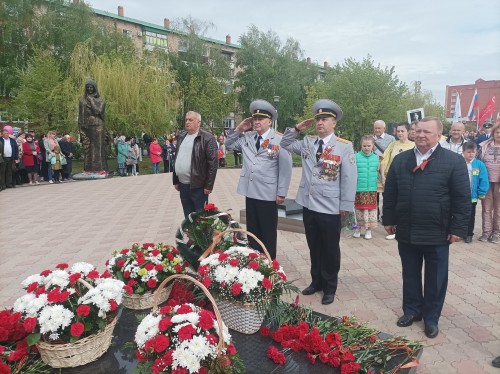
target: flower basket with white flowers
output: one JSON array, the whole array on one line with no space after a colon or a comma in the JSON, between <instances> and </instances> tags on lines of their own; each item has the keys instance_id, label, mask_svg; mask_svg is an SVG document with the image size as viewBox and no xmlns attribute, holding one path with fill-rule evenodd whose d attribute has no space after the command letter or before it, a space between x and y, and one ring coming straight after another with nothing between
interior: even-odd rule
<instances>
[{"instance_id":1,"label":"flower basket with white flowers","mask_svg":"<svg viewBox=\"0 0 500 374\"><path fill-rule=\"evenodd\" d=\"M286 281L286 276L278 261L272 260L263 243L251 233L241 229L230 229L214 237L214 242L200 258L201 262L198 268L198 276L200 280L209 290L215 298L224 321L230 328L245 334L252 334L258 331L264 319L267 308L284 293L296 292L297 288L290 283ZM210 254L220 237L231 231L241 231L251 236L263 247L264 253L259 252L251 248L234 246L225 251L217 250Z\"/></svg>"},{"instance_id":2,"label":"flower basket with white flowers","mask_svg":"<svg viewBox=\"0 0 500 374\"><path fill-rule=\"evenodd\" d=\"M136 353L139 363L136 371L142 373L182 373L186 374L225 373L245 372L235 348L231 343L231 336L223 322L214 300L206 288L193 277L186 275L173 275L162 282L156 294L152 313L148 314L140 323L135 334ZM183 279L194 283L201 289L212 303L214 312L206 310L189 303L173 306L166 306L159 308L157 303L159 294L163 286L174 279Z\"/></svg>"},{"instance_id":3,"label":"flower basket with white flowers","mask_svg":"<svg viewBox=\"0 0 500 374\"><path fill-rule=\"evenodd\" d=\"M90 264L82 262L74 264L71 268L66 264L58 264L55 270L46 270L25 279L22 283L23 287L27 289L27 294L17 299L14 304L14 311L19 312L26 318L36 319L36 325L33 333L28 336L29 345L36 344L43 361L49 365L55 368L80 366L93 361L100 357L108 348L111 343L112 335L116 322L117 310L122 301L125 284L119 280L113 279L111 274L107 271L101 274Z\"/></svg>"},{"instance_id":4,"label":"flower basket with white flowers","mask_svg":"<svg viewBox=\"0 0 500 374\"><path fill-rule=\"evenodd\" d=\"M172 246L161 243L156 244L152 243L146 243L142 244L135 243L128 249L113 252L113 257L106 263L108 271L112 273L116 278L126 283L128 292L123 296L123 305L130 309L139 310L151 308L153 300L153 295L160 283L170 275L184 273L187 265L177 249ZM162 303L167 300L173 285L169 285L169 287L163 289L158 303Z\"/></svg>"}]
</instances>

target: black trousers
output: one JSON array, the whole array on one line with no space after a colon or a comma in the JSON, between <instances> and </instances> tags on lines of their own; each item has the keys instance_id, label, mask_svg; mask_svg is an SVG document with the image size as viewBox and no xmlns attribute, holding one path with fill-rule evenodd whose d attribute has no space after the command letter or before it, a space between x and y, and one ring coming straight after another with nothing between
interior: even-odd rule
<instances>
[{"instance_id":1,"label":"black trousers","mask_svg":"<svg viewBox=\"0 0 500 374\"><path fill-rule=\"evenodd\" d=\"M13 185L13 165L14 161L9 157L3 157L4 161L4 162L0 163L0 188L4 189L7 187L12 187Z\"/></svg>"},{"instance_id":2,"label":"black trousers","mask_svg":"<svg viewBox=\"0 0 500 374\"><path fill-rule=\"evenodd\" d=\"M310 252L312 286L318 289L322 289L325 294L335 294L337 289L340 266L341 256L339 243L341 230L341 222L340 215L319 213L303 207L303 221L305 229L306 238Z\"/></svg>"},{"instance_id":3,"label":"black trousers","mask_svg":"<svg viewBox=\"0 0 500 374\"><path fill-rule=\"evenodd\" d=\"M181 202L185 218L187 218L190 213L202 210L208 202L208 196L204 192L204 188L199 188L191 189L189 184L185 184L179 183L180 195Z\"/></svg>"},{"instance_id":4,"label":"black trousers","mask_svg":"<svg viewBox=\"0 0 500 374\"><path fill-rule=\"evenodd\" d=\"M276 258L278 211L278 207L275 201L264 201L246 197L246 210L247 230L253 234L263 242L272 259ZM252 248L262 252L261 247L253 238L249 237L249 243Z\"/></svg>"},{"instance_id":5,"label":"black trousers","mask_svg":"<svg viewBox=\"0 0 500 374\"><path fill-rule=\"evenodd\" d=\"M468 236L473 236L473 234L475 223L476 210L477 202L472 202L471 205L471 209L469 222L468 229Z\"/></svg>"},{"instance_id":6,"label":"black trousers","mask_svg":"<svg viewBox=\"0 0 500 374\"><path fill-rule=\"evenodd\" d=\"M402 265L403 287L403 311L405 315L412 315L418 317L422 316L426 325L437 325L443 306L447 289L448 275L449 245L433 246L429 246L413 245L399 242L398 247ZM425 260L424 273L424 285L422 285L422 265Z\"/></svg>"}]
</instances>

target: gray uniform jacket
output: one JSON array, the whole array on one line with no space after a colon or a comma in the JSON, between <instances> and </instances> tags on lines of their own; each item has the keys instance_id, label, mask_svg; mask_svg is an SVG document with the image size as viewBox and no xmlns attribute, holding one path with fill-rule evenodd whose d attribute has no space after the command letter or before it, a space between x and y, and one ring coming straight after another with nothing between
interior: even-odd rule
<instances>
[{"instance_id":1,"label":"gray uniform jacket","mask_svg":"<svg viewBox=\"0 0 500 374\"><path fill-rule=\"evenodd\" d=\"M302 156L302 175L295 201L304 207L316 212L330 214L339 214L340 210L345 211L354 211L354 200L356 192L357 178L357 171L352 143L347 141L338 139L333 134L330 140L325 146L332 146L331 154L340 157L340 165L338 169L337 178L329 180L326 178L322 178L322 161L316 162L316 153L317 145L314 144L317 138L316 136L307 136L301 141L295 139L298 134L295 130L287 128L281 142L281 146L285 149Z\"/></svg>"},{"instance_id":2,"label":"gray uniform jacket","mask_svg":"<svg viewBox=\"0 0 500 374\"><path fill-rule=\"evenodd\" d=\"M257 134L255 131L247 132L243 134L233 130L228 135L225 142L227 149L234 151L241 152L243 156L243 164L237 191L240 195L255 199L267 201L275 201L277 196L285 196L287 195L292 173L292 161L291 154L283 149L279 146L282 136L271 129L268 138L270 144L275 146L275 151L270 151L261 147L258 152L256 149Z\"/></svg>"}]
</instances>

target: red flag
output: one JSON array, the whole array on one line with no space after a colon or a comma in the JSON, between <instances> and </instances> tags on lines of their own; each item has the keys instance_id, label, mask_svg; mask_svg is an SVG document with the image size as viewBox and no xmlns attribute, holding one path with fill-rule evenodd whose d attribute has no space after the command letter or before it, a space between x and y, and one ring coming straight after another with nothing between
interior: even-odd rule
<instances>
[{"instance_id":1,"label":"red flag","mask_svg":"<svg viewBox=\"0 0 500 374\"><path fill-rule=\"evenodd\" d=\"M479 124L481 124L481 125L485 122L487 118L493 114L495 108L496 94L490 98L490 99L486 105L479 113Z\"/></svg>"}]
</instances>

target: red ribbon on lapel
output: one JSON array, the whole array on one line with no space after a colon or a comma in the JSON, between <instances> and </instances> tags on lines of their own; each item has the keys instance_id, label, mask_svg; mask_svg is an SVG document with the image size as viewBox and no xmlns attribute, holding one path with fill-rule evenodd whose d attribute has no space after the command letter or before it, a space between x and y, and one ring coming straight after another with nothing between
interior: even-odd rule
<instances>
[{"instance_id":1,"label":"red ribbon on lapel","mask_svg":"<svg viewBox=\"0 0 500 374\"><path fill-rule=\"evenodd\" d=\"M428 163L434 159L435 158L428 158L430 159L423 160L423 162L419 165L417 166L412 170L414 174L417 170L421 169L420 170L424 171L424 170Z\"/></svg>"}]
</instances>

